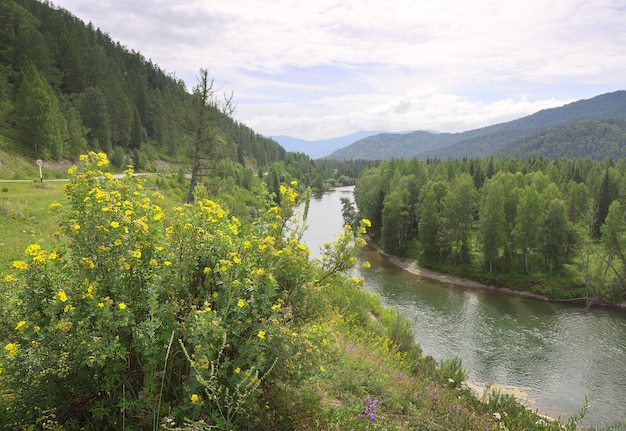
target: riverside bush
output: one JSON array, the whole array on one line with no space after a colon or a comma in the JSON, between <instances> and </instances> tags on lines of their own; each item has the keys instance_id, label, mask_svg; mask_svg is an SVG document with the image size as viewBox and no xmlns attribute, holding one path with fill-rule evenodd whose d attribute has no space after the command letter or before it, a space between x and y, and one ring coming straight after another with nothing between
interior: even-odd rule
<instances>
[{"instance_id":1,"label":"riverside bush","mask_svg":"<svg viewBox=\"0 0 626 431\"><path fill-rule=\"evenodd\" d=\"M10 427L39 423L44 419L83 429L152 429L161 425L174 427L186 421L221 429L262 428L269 415L264 389L272 379L303 380L313 368L302 367L308 357L312 367L323 354L319 325L297 320L295 316L320 317L309 309L320 281L355 263L354 254L361 241L355 242L349 228L326 253L322 267L310 265L307 247L300 243L301 228L292 225L297 194L292 187L280 186L280 206L268 197L255 222L245 224L208 198L174 209L174 216L167 221L159 202L160 193L148 194L130 166L124 178L116 179L106 171L109 162L104 154L92 152L82 157L84 169L70 168L71 181L66 186L67 206L55 202L50 209L65 212L58 246L48 251L33 243L26 248L26 259L13 262L13 271L3 279L0 336L3 341L0 381L2 401L7 408L0 419Z\"/></svg>"}]
</instances>

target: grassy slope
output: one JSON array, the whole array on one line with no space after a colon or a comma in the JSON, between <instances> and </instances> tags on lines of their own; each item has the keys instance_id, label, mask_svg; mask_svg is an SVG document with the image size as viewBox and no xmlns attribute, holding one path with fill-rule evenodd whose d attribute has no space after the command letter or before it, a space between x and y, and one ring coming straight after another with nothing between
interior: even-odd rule
<instances>
[{"instance_id":1,"label":"grassy slope","mask_svg":"<svg viewBox=\"0 0 626 431\"><path fill-rule=\"evenodd\" d=\"M59 213L54 213L49 210L49 205L54 202L62 202L64 198L64 182L58 182L13 182L7 183L1 182L0 187L0 217L3 221L0 225L0 246L3 250L0 260L0 273L7 269L13 260L24 260L23 251L28 244L37 243L45 248L49 248L58 241L54 234L58 230L61 217Z\"/></svg>"}]
</instances>

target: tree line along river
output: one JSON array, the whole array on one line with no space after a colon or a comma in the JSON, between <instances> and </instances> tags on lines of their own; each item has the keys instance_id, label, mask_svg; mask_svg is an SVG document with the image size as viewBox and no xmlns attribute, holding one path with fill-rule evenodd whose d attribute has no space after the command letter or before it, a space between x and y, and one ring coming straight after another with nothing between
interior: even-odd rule
<instances>
[{"instance_id":1,"label":"tree line along river","mask_svg":"<svg viewBox=\"0 0 626 431\"><path fill-rule=\"evenodd\" d=\"M426 354L440 360L458 356L470 373L469 383L480 389L489 385L514 394L524 404L548 416L566 418L580 410L587 395L590 407L583 424L588 426L607 425L626 420L626 311L604 308L586 308L577 305L547 302L523 298L490 290L483 290L439 282L412 274L391 263L387 257L366 246L358 258L371 262L371 269L354 268L355 275L365 278L364 288L381 296L387 305L396 307L413 322L415 338ZM325 242L333 240L343 227L341 197L352 197L352 188L340 188L311 199L304 241L312 251L312 257L319 257L319 247Z\"/></svg>"}]
</instances>

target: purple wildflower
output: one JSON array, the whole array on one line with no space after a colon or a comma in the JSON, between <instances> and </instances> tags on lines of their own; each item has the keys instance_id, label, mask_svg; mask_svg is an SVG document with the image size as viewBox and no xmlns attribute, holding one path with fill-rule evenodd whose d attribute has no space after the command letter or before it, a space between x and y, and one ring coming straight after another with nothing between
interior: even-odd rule
<instances>
[{"instance_id":1,"label":"purple wildflower","mask_svg":"<svg viewBox=\"0 0 626 431\"><path fill-rule=\"evenodd\" d=\"M363 400L364 408L364 413L362 414L358 414L359 419L360 418L366 418L372 421L375 419L375 411L377 407L378 401L377 399L372 400L370 396L368 396Z\"/></svg>"}]
</instances>

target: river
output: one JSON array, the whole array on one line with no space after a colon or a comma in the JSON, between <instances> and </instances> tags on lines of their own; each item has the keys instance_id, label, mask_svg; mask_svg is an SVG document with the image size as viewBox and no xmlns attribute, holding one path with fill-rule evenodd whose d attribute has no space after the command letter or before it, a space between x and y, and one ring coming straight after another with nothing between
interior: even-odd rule
<instances>
[{"instance_id":1,"label":"river","mask_svg":"<svg viewBox=\"0 0 626 431\"><path fill-rule=\"evenodd\" d=\"M612 309L592 308L527 299L487 290L476 289L438 282L412 274L394 265L384 256L370 248L365 248L358 258L371 262L371 269L354 269L355 275L365 277L364 288L381 296L385 304L396 307L413 322L415 338L425 353L439 360L459 356L470 373L469 383L481 387L491 385L513 393L526 405L544 414L564 420L581 409L586 395L591 405L583 424L587 426L609 425L626 420L626 312ZM312 198L304 241L312 251L312 257L320 257L319 248L325 241L332 241L343 228L340 197L352 198L352 188L341 188Z\"/></svg>"}]
</instances>

